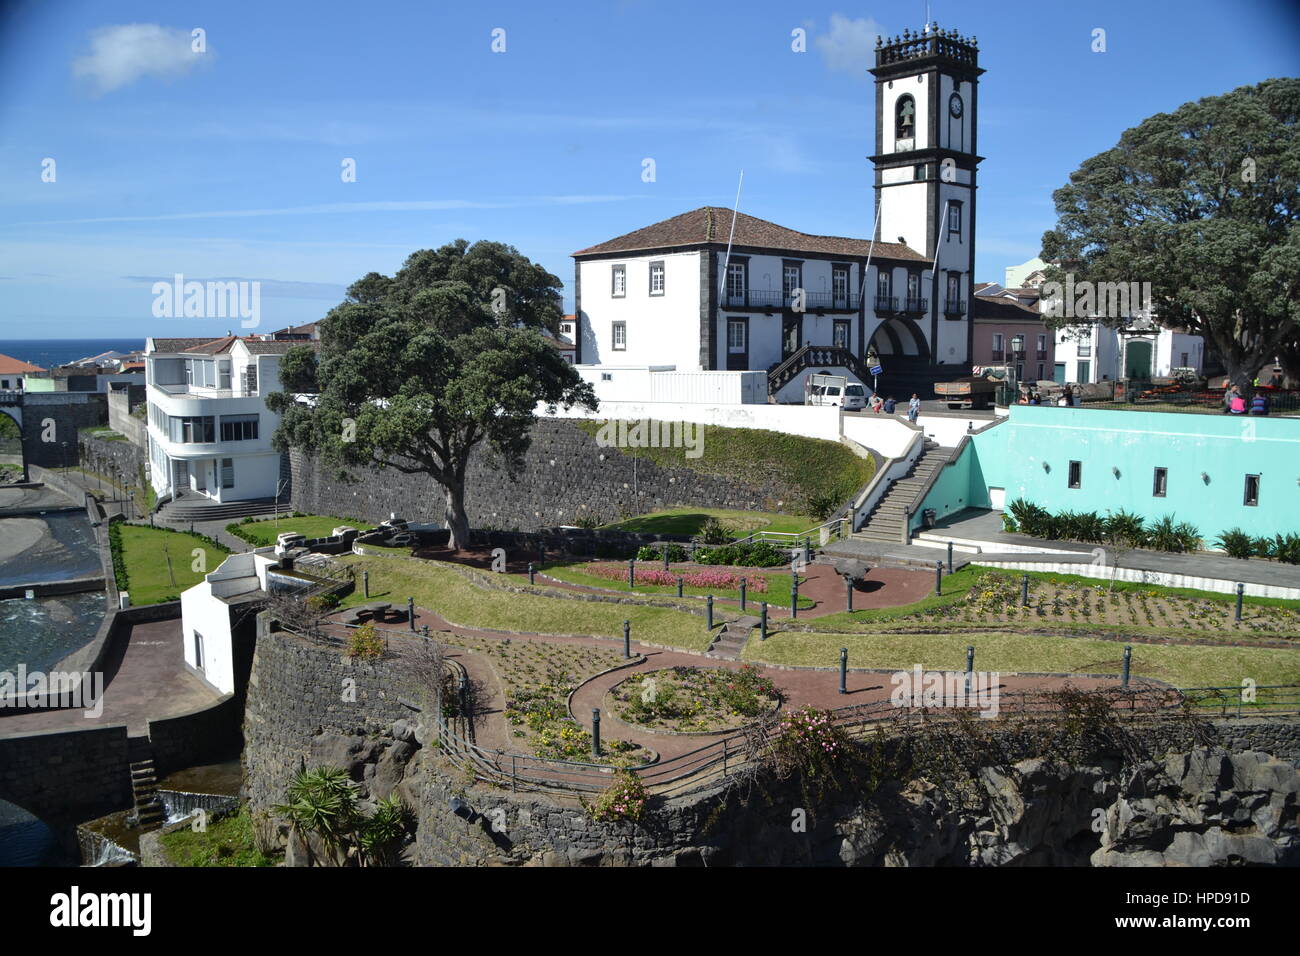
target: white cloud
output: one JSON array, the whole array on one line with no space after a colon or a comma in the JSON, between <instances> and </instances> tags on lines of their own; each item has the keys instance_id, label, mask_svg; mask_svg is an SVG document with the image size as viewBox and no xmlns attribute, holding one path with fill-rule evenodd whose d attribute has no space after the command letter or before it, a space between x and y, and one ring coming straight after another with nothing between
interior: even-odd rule
<instances>
[{"instance_id":1,"label":"white cloud","mask_svg":"<svg viewBox=\"0 0 1300 956\"><path fill-rule=\"evenodd\" d=\"M190 30L164 27L157 24L128 24L98 28L90 36L90 51L72 62L73 76L92 80L100 93L107 93L128 85L147 75L166 77L181 75L207 61L212 53L193 53Z\"/></svg>"},{"instance_id":2,"label":"white cloud","mask_svg":"<svg viewBox=\"0 0 1300 956\"><path fill-rule=\"evenodd\" d=\"M831 14L829 32L815 37L813 41L830 70L863 76L867 70L875 65L874 56L876 39L882 32L880 24L871 18L852 19L840 14Z\"/></svg>"}]
</instances>

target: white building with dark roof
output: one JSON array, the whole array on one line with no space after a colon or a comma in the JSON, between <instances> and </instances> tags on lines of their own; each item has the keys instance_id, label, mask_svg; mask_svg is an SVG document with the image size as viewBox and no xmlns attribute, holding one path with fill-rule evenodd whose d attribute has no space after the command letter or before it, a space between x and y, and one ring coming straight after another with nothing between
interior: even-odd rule
<instances>
[{"instance_id":1,"label":"white building with dark roof","mask_svg":"<svg viewBox=\"0 0 1300 956\"><path fill-rule=\"evenodd\" d=\"M230 335L219 339L191 338L148 338L145 357L148 411L148 449L152 484L158 495L226 503L278 498L281 490L281 455L270 446L279 418L266 407L265 395L281 390L278 364L290 347L317 345L310 341L248 339Z\"/></svg>"}]
</instances>

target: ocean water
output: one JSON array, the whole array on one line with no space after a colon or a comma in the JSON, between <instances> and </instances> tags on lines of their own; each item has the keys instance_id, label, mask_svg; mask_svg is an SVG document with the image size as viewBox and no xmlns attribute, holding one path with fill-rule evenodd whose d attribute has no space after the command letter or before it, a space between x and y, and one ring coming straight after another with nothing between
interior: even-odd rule
<instances>
[{"instance_id":1,"label":"ocean water","mask_svg":"<svg viewBox=\"0 0 1300 956\"><path fill-rule=\"evenodd\" d=\"M74 362L109 351L126 353L143 349L146 341L142 338L0 340L0 353L47 369Z\"/></svg>"}]
</instances>

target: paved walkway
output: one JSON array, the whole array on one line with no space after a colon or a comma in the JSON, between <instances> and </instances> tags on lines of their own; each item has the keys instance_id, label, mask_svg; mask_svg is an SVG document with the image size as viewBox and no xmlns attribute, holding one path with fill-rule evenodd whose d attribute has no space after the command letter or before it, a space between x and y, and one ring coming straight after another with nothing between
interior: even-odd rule
<instances>
[{"instance_id":1,"label":"paved walkway","mask_svg":"<svg viewBox=\"0 0 1300 956\"><path fill-rule=\"evenodd\" d=\"M6 487L0 489L0 517L38 513L49 510L80 510L83 503L71 499L55 489L48 486L33 488Z\"/></svg>"},{"instance_id":2,"label":"paved walkway","mask_svg":"<svg viewBox=\"0 0 1300 956\"><path fill-rule=\"evenodd\" d=\"M15 713L0 708L0 736L19 733L76 730L112 725L127 724L132 735L145 734L149 720L179 715L217 702L221 696L185 669L181 619L135 624L106 663L102 714L97 717L85 717L82 710L70 709Z\"/></svg>"}]
</instances>

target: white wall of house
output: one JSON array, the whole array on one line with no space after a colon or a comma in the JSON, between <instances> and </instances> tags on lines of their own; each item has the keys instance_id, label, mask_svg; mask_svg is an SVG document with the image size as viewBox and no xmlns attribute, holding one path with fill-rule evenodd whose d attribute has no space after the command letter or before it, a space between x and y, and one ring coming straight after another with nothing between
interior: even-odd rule
<instances>
[{"instance_id":1,"label":"white wall of house","mask_svg":"<svg viewBox=\"0 0 1300 956\"><path fill-rule=\"evenodd\" d=\"M622 258L578 261L577 268L581 291L581 314L578 325L582 336L582 359L584 364L671 365L681 369L700 369L699 344L700 308L700 252L688 251ZM664 264L663 294L650 295L651 263ZM614 294L614 267L622 265L626 279L622 296ZM614 324L625 323L625 349L615 348Z\"/></svg>"}]
</instances>

